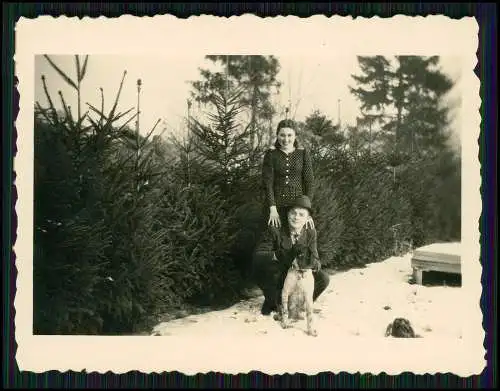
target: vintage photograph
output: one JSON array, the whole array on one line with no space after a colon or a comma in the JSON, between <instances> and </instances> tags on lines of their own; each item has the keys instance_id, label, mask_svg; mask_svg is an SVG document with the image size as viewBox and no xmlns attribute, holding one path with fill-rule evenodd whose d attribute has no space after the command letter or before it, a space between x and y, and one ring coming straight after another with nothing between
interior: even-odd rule
<instances>
[{"instance_id":1,"label":"vintage photograph","mask_svg":"<svg viewBox=\"0 0 500 391\"><path fill-rule=\"evenodd\" d=\"M460 166L460 88L461 62L454 57L426 56L359 56L324 59L257 55L207 55L198 59L73 55L40 55L35 58L36 90L34 144L34 334L83 335L226 333L300 334L306 322L299 321L284 332L273 319L287 314L288 304L282 296L287 273L287 301L302 294L307 320L315 319L316 329L307 328L306 333L385 336L410 337L443 334L461 339L461 329L448 310L460 298L461 181ZM296 259L299 248L311 252ZM293 232L299 235L297 240L289 240Z\"/></svg>"},{"instance_id":2,"label":"vintage photograph","mask_svg":"<svg viewBox=\"0 0 500 391\"><path fill-rule=\"evenodd\" d=\"M147 338L149 344L168 343L168 339L254 341L257 337L265 346L286 345L305 351L340 340L386 348L389 356L426 344L442 354L426 355L425 367L442 366L442 355L450 345L461 344L471 329L467 304L471 299L464 263L479 262L464 254L463 166L464 128L464 89L471 72L469 53L431 51L426 53L368 52L311 53L255 51L247 55L232 50L153 53L90 53L84 50L42 51L33 55L32 150L32 336Z\"/></svg>"}]
</instances>

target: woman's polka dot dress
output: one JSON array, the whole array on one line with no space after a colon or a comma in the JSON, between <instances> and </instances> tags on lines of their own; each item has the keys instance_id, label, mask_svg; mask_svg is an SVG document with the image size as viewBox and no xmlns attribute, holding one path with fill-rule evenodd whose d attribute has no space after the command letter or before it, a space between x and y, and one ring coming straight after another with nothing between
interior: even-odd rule
<instances>
[{"instance_id":1,"label":"woman's polka dot dress","mask_svg":"<svg viewBox=\"0 0 500 391\"><path fill-rule=\"evenodd\" d=\"M311 159L307 150L303 148L299 148L288 154L279 149L269 149L264 156L262 172L263 181L265 192L265 199L268 207L273 206L277 206L277 208L284 208L290 205L297 197L305 195L312 199L313 185L313 171Z\"/></svg>"}]
</instances>

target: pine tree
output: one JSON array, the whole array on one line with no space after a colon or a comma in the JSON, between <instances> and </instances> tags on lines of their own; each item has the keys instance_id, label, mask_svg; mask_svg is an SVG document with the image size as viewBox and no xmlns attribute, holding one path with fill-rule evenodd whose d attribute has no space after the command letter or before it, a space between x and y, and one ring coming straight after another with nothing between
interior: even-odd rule
<instances>
[{"instance_id":1,"label":"pine tree","mask_svg":"<svg viewBox=\"0 0 500 391\"><path fill-rule=\"evenodd\" d=\"M314 110L306 117L304 121L297 124L301 135L301 142L307 147L314 158L313 160L324 159L328 156L336 154L345 147L345 137L339 130L339 125L334 125L332 120L318 110Z\"/></svg>"},{"instance_id":2,"label":"pine tree","mask_svg":"<svg viewBox=\"0 0 500 391\"><path fill-rule=\"evenodd\" d=\"M344 138L339 129L339 125L334 125L332 120L318 110L314 110L310 115L305 118L304 123L304 129L311 132L316 135L321 137L323 141L327 142L329 144L337 146L341 145L344 141Z\"/></svg>"},{"instance_id":3,"label":"pine tree","mask_svg":"<svg viewBox=\"0 0 500 391\"><path fill-rule=\"evenodd\" d=\"M201 70L201 80L192 83L193 87L192 95L195 102L199 102L205 110L204 116L192 117L189 126L193 148L191 155L190 167L199 171L197 179L210 187L217 185L224 200L222 213L230 220L230 232L236 233L235 240L231 242L228 237L223 243L231 249L233 262L239 266L242 272L249 264L249 255L254 245L255 231L261 228L261 184L260 175L262 154L267 140L268 132L274 133L271 127L275 111L270 99L274 88L279 88L276 78L279 68L278 60L271 56L220 56L206 56L212 63L220 66L221 71Z\"/></svg>"},{"instance_id":4,"label":"pine tree","mask_svg":"<svg viewBox=\"0 0 500 391\"><path fill-rule=\"evenodd\" d=\"M242 179L242 172L248 169L248 157L253 152L249 141L252 134L250 124L246 125L237 120L244 104L241 97L243 93L241 89L233 93L230 91L214 92L209 101L215 108L214 112L207 112L207 123L193 117L190 127L193 137L194 148L198 156L198 161L205 169L206 180L218 185L227 196L233 193L229 189Z\"/></svg>"},{"instance_id":5,"label":"pine tree","mask_svg":"<svg viewBox=\"0 0 500 391\"><path fill-rule=\"evenodd\" d=\"M252 132L251 142L254 148L258 148L265 133L266 128L271 133L272 118L276 113L271 101L272 89L279 89L280 84L277 80L277 75L280 69L278 60L273 56L266 56L252 55L248 56L210 55L205 57L214 64L222 66L222 71L211 71L207 69L200 69L202 79L191 83L193 87L192 95L195 101L205 104L209 104L215 95L219 95L226 90L242 90L241 101L244 112L248 113L250 128Z\"/></svg>"},{"instance_id":6,"label":"pine tree","mask_svg":"<svg viewBox=\"0 0 500 391\"><path fill-rule=\"evenodd\" d=\"M45 109L37 102L35 114L35 225L34 288L35 294L34 331L50 334L92 334L132 332L154 316L158 310L185 297L174 292L175 282L172 278L172 260L168 258L171 245L168 229L160 224L162 187L154 183L164 179L165 170L157 156L148 136L142 137L127 127L133 116L121 126L116 125L118 119L124 117L130 110L120 114L116 109L126 72L124 72L115 101L109 113L103 113L103 95L100 109L88 104L93 115L86 113L73 119L61 93L62 111L58 114L44 78L42 78L49 106ZM68 75L59 70L60 75L78 91L84 73L76 60L79 82L74 82Z\"/></svg>"},{"instance_id":7,"label":"pine tree","mask_svg":"<svg viewBox=\"0 0 500 391\"><path fill-rule=\"evenodd\" d=\"M459 189L460 182L459 167L455 153L449 147L449 108L444 102L444 98L453 86L452 80L439 70L439 57L403 56L396 56L392 59L378 57L358 57L362 74L352 76L357 86L350 89L360 102L364 115L361 121L372 124L380 142L389 167L393 173L393 192L398 202L410 205L407 218L399 217L400 220L410 218L412 239L417 246L437 240L447 240L452 237L459 237L460 228L458 223L460 212L460 192L456 191L443 198L443 189ZM399 211L398 207L394 204L395 216Z\"/></svg>"},{"instance_id":8,"label":"pine tree","mask_svg":"<svg viewBox=\"0 0 500 391\"><path fill-rule=\"evenodd\" d=\"M453 86L451 80L438 69L439 57L401 56L396 56L393 62L383 56L367 57L360 56L358 59L362 75L352 75L357 87L350 87L351 92L357 97L361 104L361 110L382 135L385 140L385 151L394 151L398 154L423 154L434 153L442 148L446 138L444 131L446 125L447 109L439 106L441 99Z\"/></svg>"}]
</instances>

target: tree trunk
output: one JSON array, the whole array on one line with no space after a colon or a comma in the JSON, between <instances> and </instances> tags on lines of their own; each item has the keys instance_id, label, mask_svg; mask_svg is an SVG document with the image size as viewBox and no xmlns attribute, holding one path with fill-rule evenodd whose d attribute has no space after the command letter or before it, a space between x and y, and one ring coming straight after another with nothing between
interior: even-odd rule
<instances>
[{"instance_id":1,"label":"tree trunk","mask_svg":"<svg viewBox=\"0 0 500 391\"><path fill-rule=\"evenodd\" d=\"M258 88L256 84L253 85L252 95L251 116L252 142L252 152L256 147L256 142L257 138L256 129L256 122L257 100L257 96ZM253 163L253 153L251 153L250 156L250 164L252 167Z\"/></svg>"}]
</instances>

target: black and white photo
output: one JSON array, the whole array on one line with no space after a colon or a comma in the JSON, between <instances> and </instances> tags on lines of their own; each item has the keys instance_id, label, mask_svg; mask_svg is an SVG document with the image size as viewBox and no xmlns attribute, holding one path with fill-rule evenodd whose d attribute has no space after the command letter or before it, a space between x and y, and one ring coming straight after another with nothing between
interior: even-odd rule
<instances>
[{"instance_id":1,"label":"black and white photo","mask_svg":"<svg viewBox=\"0 0 500 391\"><path fill-rule=\"evenodd\" d=\"M183 20L172 17L99 19L39 18L19 21L15 63L21 97L15 162L18 203L16 326L19 365L22 370L153 371L241 373L259 369L267 374L335 372L418 373L449 372L464 376L480 373L485 365L481 307L481 265L479 261L480 169L478 158L480 86L475 72L478 28L472 19L394 17L389 19L297 18L260 18L247 15L229 20L209 16Z\"/></svg>"}]
</instances>

